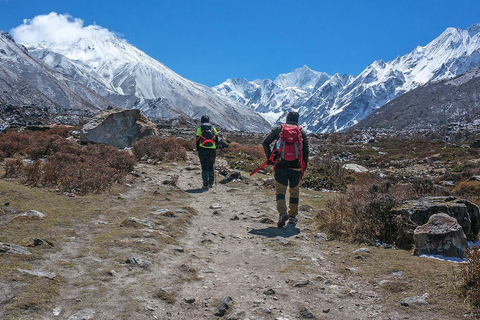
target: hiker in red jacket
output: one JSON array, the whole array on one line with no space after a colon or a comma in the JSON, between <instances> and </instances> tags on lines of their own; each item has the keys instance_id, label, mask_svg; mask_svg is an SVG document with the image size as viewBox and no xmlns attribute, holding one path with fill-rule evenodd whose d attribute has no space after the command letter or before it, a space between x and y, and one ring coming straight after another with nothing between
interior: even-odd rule
<instances>
[{"instance_id":1,"label":"hiker in red jacket","mask_svg":"<svg viewBox=\"0 0 480 320\"><path fill-rule=\"evenodd\" d=\"M297 221L298 208L299 204L299 190L304 172L308 166L309 150L307 136L298 124L299 114L296 112L288 112L286 119L286 123L274 128L264 140L263 145L267 159L269 159L269 163L274 165L274 172L277 209L279 213L279 219L277 225L280 229L287 223L295 225ZM287 214L286 193L288 186L290 195L288 210ZM273 156L270 146L273 141L276 141L273 151Z\"/></svg>"}]
</instances>

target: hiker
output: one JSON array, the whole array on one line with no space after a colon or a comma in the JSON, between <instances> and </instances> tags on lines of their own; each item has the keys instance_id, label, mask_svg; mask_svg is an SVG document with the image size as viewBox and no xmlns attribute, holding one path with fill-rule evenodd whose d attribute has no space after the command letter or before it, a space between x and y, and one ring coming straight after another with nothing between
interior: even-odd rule
<instances>
[{"instance_id":1,"label":"hiker","mask_svg":"<svg viewBox=\"0 0 480 320\"><path fill-rule=\"evenodd\" d=\"M277 225L280 228L284 227L287 222L294 225L297 223L297 218L299 202L299 190L303 174L308 165L309 151L307 136L298 124L299 115L298 112L289 112L286 117L286 123L274 128L263 141L264 151L269 163L274 165L274 173L277 209L279 214L279 219ZM290 195L288 210L287 214L286 193L288 186ZM272 151L269 145L274 141L276 141L273 152L274 154L271 159Z\"/></svg>"},{"instance_id":2,"label":"hiker","mask_svg":"<svg viewBox=\"0 0 480 320\"><path fill-rule=\"evenodd\" d=\"M216 155L216 148L218 144L218 134L216 128L212 126L208 115L203 115L201 118L201 123L200 127L196 130L196 148L198 152L199 157L202 171L203 189L212 188L213 186L215 176L214 171L214 166Z\"/></svg>"}]
</instances>

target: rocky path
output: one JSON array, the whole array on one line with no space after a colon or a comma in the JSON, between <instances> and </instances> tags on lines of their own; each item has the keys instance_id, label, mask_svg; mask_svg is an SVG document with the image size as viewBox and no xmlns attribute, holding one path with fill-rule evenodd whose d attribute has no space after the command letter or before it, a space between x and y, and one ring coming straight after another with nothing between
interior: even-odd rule
<instances>
[{"instance_id":1,"label":"rocky path","mask_svg":"<svg viewBox=\"0 0 480 320\"><path fill-rule=\"evenodd\" d=\"M301 189L299 224L281 229L276 228L277 213L275 209L274 190L263 187L260 175L251 180L216 184L212 190L200 191L201 180L198 160L195 154L189 153L187 163L153 165L139 164L132 182L122 187L122 192L90 198L67 198L49 191L49 197L83 203L88 214L60 224L61 242L58 250L41 249L35 252L43 257L32 261L31 269L57 273L58 281L42 280L44 287L33 287L34 294L54 283L59 291L41 308L10 319L34 319L29 315L36 314L35 319L65 319L69 320L108 319L227 319L231 320L358 319L457 319L459 314L450 314L441 308L442 300L426 285L414 291L409 283L411 271L397 261L411 257L409 253L370 247L365 251L355 252L360 246L329 240L315 229L313 219L325 197L323 193ZM12 300L24 281L38 286L38 279L16 274L14 280L0 285L7 293L0 296L0 302ZM430 292L429 304L410 307L400 306L400 300L410 296L419 296ZM227 166L223 159L219 159L216 166ZM169 181L176 181L176 187L165 185ZM416 263L434 264L416 259ZM389 292L396 293L395 299L390 298ZM30 307L28 295L24 306Z\"/></svg>"},{"instance_id":2,"label":"rocky path","mask_svg":"<svg viewBox=\"0 0 480 320\"><path fill-rule=\"evenodd\" d=\"M217 183L213 189L203 192L195 189L201 185L199 170L182 170L180 174L178 186L191 195L190 206L196 209L198 215L194 217L185 237L180 240L185 268L190 268L198 277L193 281L186 281L176 292L177 300L162 310L161 319L210 319L221 313L217 308L227 296L233 300L227 311L226 319L359 319L378 318L382 312L382 306L376 293L368 289L368 284L362 285L350 282L337 271L338 267L328 260L328 256L334 248L306 224L311 214L304 211L300 213L298 227L289 225L284 229L278 229L275 225L277 214L274 210L274 191L243 182ZM198 166L196 159L192 155L186 167ZM179 266L179 262L175 261L169 265Z\"/></svg>"}]
</instances>

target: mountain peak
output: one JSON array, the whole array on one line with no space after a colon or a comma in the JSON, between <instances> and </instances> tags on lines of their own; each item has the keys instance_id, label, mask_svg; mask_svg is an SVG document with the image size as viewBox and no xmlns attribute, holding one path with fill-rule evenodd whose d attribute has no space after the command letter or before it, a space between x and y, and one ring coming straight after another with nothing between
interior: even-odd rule
<instances>
[{"instance_id":1,"label":"mountain peak","mask_svg":"<svg viewBox=\"0 0 480 320\"><path fill-rule=\"evenodd\" d=\"M480 34L480 23L478 23L471 25L467 30L467 31L471 37L472 37L477 34Z\"/></svg>"},{"instance_id":2,"label":"mountain peak","mask_svg":"<svg viewBox=\"0 0 480 320\"><path fill-rule=\"evenodd\" d=\"M0 31L0 37L5 38L15 43L15 41L11 34L5 31Z\"/></svg>"}]
</instances>

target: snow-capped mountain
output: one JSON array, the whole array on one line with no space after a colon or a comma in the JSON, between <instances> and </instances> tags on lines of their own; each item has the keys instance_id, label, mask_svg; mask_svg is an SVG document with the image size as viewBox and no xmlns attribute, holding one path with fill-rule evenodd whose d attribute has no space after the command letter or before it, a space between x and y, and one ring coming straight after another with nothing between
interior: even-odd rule
<instances>
[{"instance_id":1,"label":"snow-capped mountain","mask_svg":"<svg viewBox=\"0 0 480 320\"><path fill-rule=\"evenodd\" d=\"M273 81L269 79L261 80L249 81L245 79L238 79L232 78L213 88L234 100L244 104L261 114L270 124L275 124L282 115L288 110L297 109L301 106L306 103L308 97L321 85L331 77L328 74L311 70L306 65L287 74L281 74Z\"/></svg>"},{"instance_id":2,"label":"snow-capped mountain","mask_svg":"<svg viewBox=\"0 0 480 320\"><path fill-rule=\"evenodd\" d=\"M164 65L128 43L107 30L97 26L89 26L78 29L79 33L65 41L53 41L48 36L46 41L28 41L31 37L24 36L19 39L27 48L29 52L52 69L69 77L94 90L117 106L127 108L139 108L142 113L151 118L173 118L181 116L186 117L198 118L205 114L209 114L213 122L227 129L247 131L266 131L270 126L260 115L241 104L231 100L214 90L205 86L186 79L182 77ZM51 19L57 18L52 15Z\"/></svg>"},{"instance_id":3,"label":"snow-capped mountain","mask_svg":"<svg viewBox=\"0 0 480 320\"><path fill-rule=\"evenodd\" d=\"M36 105L48 108L50 112L56 113L62 111L69 110L72 115L79 112L95 112L108 107L113 107L113 105L90 89L68 78L61 74L46 68L41 62L30 56L26 48L19 45L15 42L11 35L4 31L0 31L0 103L4 104L21 105ZM70 89L75 86L75 90Z\"/></svg>"},{"instance_id":4,"label":"snow-capped mountain","mask_svg":"<svg viewBox=\"0 0 480 320\"><path fill-rule=\"evenodd\" d=\"M393 132L417 132L421 130L434 130L438 132L444 130L446 124L453 129L457 126L473 131L478 131L480 123L480 68L472 68L460 76L421 86L404 94L388 103L368 116L352 128L356 130L389 130Z\"/></svg>"},{"instance_id":5,"label":"snow-capped mountain","mask_svg":"<svg viewBox=\"0 0 480 320\"><path fill-rule=\"evenodd\" d=\"M421 85L453 77L459 75L472 68L480 66L480 24L476 24L465 30L450 27L437 38L425 46L419 46L408 54L387 62L376 60L357 76L324 75L317 80L311 74L321 74L314 71L304 73L306 67L295 70L289 74L279 76L276 80L248 81L244 79L229 79L214 89L256 110L272 123L283 120L283 116L290 110L299 110L301 117L301 123L310 132L327 132L345 130L358 122L389 101ZM279 79L289 79L289 81L279 81Z\"/></svg>"}]
</instances>

